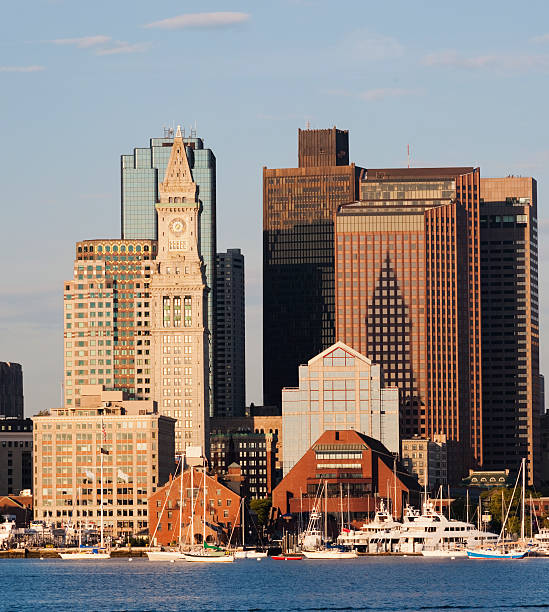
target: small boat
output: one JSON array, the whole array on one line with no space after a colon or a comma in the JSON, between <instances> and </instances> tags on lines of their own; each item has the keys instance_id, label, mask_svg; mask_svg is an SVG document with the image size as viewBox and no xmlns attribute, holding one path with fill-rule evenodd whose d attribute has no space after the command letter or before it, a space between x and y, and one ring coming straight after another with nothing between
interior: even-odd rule
<instances>
[{"instance_id":1,"label":"small boat","mask_svg":"<svg viewBox=\"0 0 549 612\"><path fill-rule=\"evenodd\" d=\"M80 560L84 559L89 560L95 560L110 559L110 552L105 549L97 548L90 548L88 549L79 549L75 552L71 552L59 553L60 558L66 560Z\"/></svg>"},{"instance_id":2,"label":"small boat","mask_svg":"<svg viewBox=\"0 0 549 612\"><path fill-rule=\"evenodd\" d=\"M425 550L420 551L423 556L433 558L446 558L467 557L467 553L466 550L458 549L449 549L441 550L443 549Z\"/></svg>"},{"instance_id":3,"label":"small boat","mask_svg":"<svg viewBox=\"0 0 549 612\"><path fill-rule=\"evenodd\" d=\"M237 559L251 558L255 559L267 557L267 552L263 552L254 550L238 550L234 552L234 557Z\"/></svg>"},{"instance_id":4,"label":"small boat","mask_svg":"<svg viewBox=\"0 0 549 612\"><path fill-rule=\"evenodd\" d=\"M517 477L513 491L501 529L500 534L494 548L490 547L481 547L473 549L466 549L468 559L522 559L529 554L529 550L522 548L508 548L505 542L505 528L512 505L513 500L519 481L520 477L522 473L522 497L521 520L521 536L520 541L523 548L525 543L525 503L526 471L525 459L523 458Z\"/></svg>"},{"instance_id":5,"label":"small boat","mask_svg":"<svg viewBox=\"0 0 549 612\"><path fill-rule=\"evenodd\" d=\"M223 563L234 562L235 558L233 554L226 554L223 552L209 551L206 549L196 551L183 553L183 559L188 562L203 563Z\"/></svg>"},{"instance_id":6,"label":"small boat","mask_svg":"<svg viewBox=\"0 0 549 612\"><path fill-rule=\"evenodd\" d=\"M163 561L182 560L184 557L182 552L178 551L152 551L150 550L146 552L149 561Z\"/></svg>"},{"instance_id":7,"label":"small boat","mask_svg":"<svg viewBox=\"0 0 549 612\"><path fill-rule=\"evenodd\" d=\"M289 561L296 561L301 560L304 558L302 555L294 554L280 554L282 555L277 555L270 557L274 560Z\"/></svg>"},{"instance_id":8,"label":"small boat","mask_svg":"<svg viewBox=\"0 0 549 612\"><path fill-rule=\"evenodd\" d=\"M343 550L336 548L326 548L322 549L309 551L304 550L303 555L308 559L323 559L327 560L344 559L351 559L359 557L357 551L353 550Z\"/></svg>"},{"instance_id":9,"label":"small boat","mask_svg":"<svg viewBox=\"0 0 549 612\"><path fill-rule=\"evenodd\" d=\"M474 550L467 550L466 553L468 558L473 559L523 559L528 553L528 551L520 550L512 550L508 551L496 549L478 549Z\"/></svg>"}]
</instances>

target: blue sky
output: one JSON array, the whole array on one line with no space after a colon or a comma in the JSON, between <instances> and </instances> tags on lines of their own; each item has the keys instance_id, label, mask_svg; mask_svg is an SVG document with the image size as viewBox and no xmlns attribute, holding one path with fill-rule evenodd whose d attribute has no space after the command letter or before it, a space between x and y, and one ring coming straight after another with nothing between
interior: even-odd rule
<instances>
[{"instance_id":1,"label":"blue sky","mask_svg":"<svg viewBox=\"0 0 549 612\"><path fill-rule=\"evenodd\" d=\"M549 359L544 340L549 308L544 288L544 264L549 256L545 243L549 228L544 203L548 176L549 148L547 106L549 95L549 5L546 1L416 2L389 2L309 0L245 1L125 1L30 0L24 3L3 3L0 27L0 108L1 126L0 165L2 216L0 231L3 278L0 288L0 359L23 363L27 414L61 403L62 355L62 282L71 276L76 240L120 235L119 156L161 134L164 125L197 125L198 133L216 153L218 168L218 249L240 247L246 256L248 401L261 402L261 167L296 166L298 127L337 127L350 130L351 160L366 167L405 165L407 143L411 144L413 165L480 165L482 176L531 175L539 180L542 372Z\"/></svg>"}]
</instances>

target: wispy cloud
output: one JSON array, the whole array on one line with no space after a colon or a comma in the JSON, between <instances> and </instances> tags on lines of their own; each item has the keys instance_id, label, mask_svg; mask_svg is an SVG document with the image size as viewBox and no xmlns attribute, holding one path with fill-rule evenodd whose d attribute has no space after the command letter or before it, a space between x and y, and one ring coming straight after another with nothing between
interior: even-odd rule
<instances>
[{"instance_id":1,"label":"wispy cloud","mask_svg":"<svg viewBox=\"0 0 549 612\"><path fill-rule=\"evenodd\" d=\"M176 16L147 24L143 27L150 28L175 29L200 28L215 28L226 27L245 22L250 19L250 14L242 12L212 12L208 13L189 13Z\"/></svg>"},{"instance_id":2,"label":"wispy cloud","mask_svg":"<svg viewBox=\"0 0 549 612\"><path fill-rule=\"evenodd\" d=\"M90 36L71 38L66 38L56 39L48 41L53 44L60 45L73 45L79 48L88 48L108 43L112 39L110 36L102 35L93 35L95 36Z\"/></svg>"},{"instance_id":3,"label":"wispy cloud","mask_svg":"<svg viewBox=\"0 0 549 612\"><path fill-rule=\"evenodd\" d=\"M347 90L338 89L334 90L328 90L324 93L331 95L356 98L367 101L377 101L393 97L402 97L412 95L417 95L421 93L421 91L417 89L395 88L375 88L360 92L354 92Z\"/></svg>"},{"instance_id":4,"label":"wispy cloud","mask_svg":"<svg viewBox=\"0 0 549 612\"><path fill-rule=\"evenodd\" d=\"M520 70L538 70L545 71L549 70L549 55L539 54L491 54L471 56L465 56L454 50L447 50L433 53L425 56L422 60L423 64L430 67L434 67L439 66L451 68L456 68L468 70L479 70L488 69L509 72Z\"/></svg>"},{"instance_id":5,"label":"wispy cloud","mask_svg":"<svg viewBox=\"0 0 549 612\"><path fill-rule=\"evenodd\" d=\"M405 52L404 46L394 37L382 35L363 30L359 30L350 34L343 43L344 51L351 54L357 59L370 61L392 59L402 57Z\"/></svg>"},{"instance_id":6,"label":"wispy cloud","mask_svg":"<svg viewBox=\"0 0 549 612\"><path fill-rule=\"evenodd\" d=\"M549 42L549 33L547 34L539 35L531 38L530 40L535 43L545 43Z\"/></svg>"},{"instance_id":7,"label":"wispy cloud","mask_svg":"<svg viewBox=\"0 0 549 612\"><path fill-rule=\"evenodd\" d=\"M0 72L11 73L28 73L37 72L45 70L45 67L40 65L31 65L29 66L0 66Z\"/></svg>"},{"instance_id":8,"label":"wispy cloud","mask_svg":"<svg viewBox=\"0 0 549 612\"><path fill-rule=\"evenodd\" d=\"M130 43L122 41L116 41L113 47L101 49L96 51L96 55L102 56L120 54L127 54L143 52L150 48L151 43L147 42L139 43Z\"/></svg>"}]
</instances>

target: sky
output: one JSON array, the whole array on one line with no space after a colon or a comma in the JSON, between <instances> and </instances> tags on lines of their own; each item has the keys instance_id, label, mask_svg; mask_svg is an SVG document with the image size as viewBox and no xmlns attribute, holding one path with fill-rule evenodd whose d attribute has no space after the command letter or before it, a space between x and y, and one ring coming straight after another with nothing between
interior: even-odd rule
<instances>
[{"instance_id":1,"label":"sky","mask_svg":"<svg viewBox=\"0 0 549 612\"><path fill-rule=\"evenodd\" d=\"M549 94L549 4L545 0L476 2L333 0L115 1L31 0L3 4L0 25L0 204L0 253L4 275L0 287L0 360L23 364L26 415L62 404L62 281L71 278L76 240L120 237L120 155L146 145L167 126L194 127L217 157L217 249L241 248L246 258L247 402L262 403L262 167L296 167L298 127L349 129L351 160L363 167L403 166L407 163L406 148L410 143L412 166L480 165L482 176L524 175L537 178L540 229L541 371L549 364L549 346L545 341L549 312L544 269L549 257L545 196L549 179L549 141L547 113Z\"/></svg>"}]
</instances>

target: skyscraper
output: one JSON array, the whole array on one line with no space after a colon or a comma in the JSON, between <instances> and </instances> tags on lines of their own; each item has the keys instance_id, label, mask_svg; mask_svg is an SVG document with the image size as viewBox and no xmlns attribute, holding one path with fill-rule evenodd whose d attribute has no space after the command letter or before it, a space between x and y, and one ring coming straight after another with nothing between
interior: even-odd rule
<instances>
[{"instance_id":1,"label":"skyscraper","mask_svg":"<svg viewBox=\"0 0 549 612\"><path fill-rule=\"evenodd\" d=\"M208 308L205 266L199 251L199 219L201 212L201 203L198 198L198 187L193 179L181 132L178 126L173 142L164 180L159 187L159 201L156 206L158 218L158 252L150 285L151 307L151 345L153 398L158 401L163 414L177 418L175 433L176 452L183 452L187 446L199 446L207 452L209 444L208 426L209 416L209 394Z\"/></svg>"},{"instance_id":2,"label":"skyscraper","mask_svg":"<svg viewBox=\"0 0 549 612\"><path fill-rule=\"evenodd\" d=\"M336 216L336 315L337 337L382 366L387 385L399 386L401 394L401 429L405 436L445 434L450 442L460 442L452 460L457 471L475 463L482 464L480 374L480 295L478 237L479 171L471 167L470 168L396 169L368 170L361 182L361 201L341 206Z\"/></svg>"},{"instance_id":3,"label":"skyscraper","mask_svg":"<svg viewBox=\"0 0 549 612\"><path fill-rule=\"evenodd\" d=\"M537 182L530 177L481 178L480 231L482 306L482 372L484 467L488 469L504 469L518 470L522 457L527 457L529 481L539 480L540 425L539 368L539 332L537 214Z\"/></svg>"},{"instance_id":4,"label":"skyscraper","mask_svg":"<svg viewBox=\"0 0 549 612\"><path fill-rule=\"evenodd\" d=\"M23 419L24 406L23 405L23 376L21 364L9 362L0 362L0 417L8 417L12 418Z\"/></svg>"},{"instance_id":5,"label":"skyscraper","mask_svg":"<svg viewBox=\"0 0 549 612\"><path fill-rule=\"evenodd\" d=\"M115 239L85 240L76 244L73 279L64 282L64 404L69 407L80 406L80 389L86 385L102 385L111 390L123 390L132 398L147 399L151 397L150 328L150 278L152 270L152 261L156 255L156 241L144 239L125 240Z\"/></svg>"},{"instance_id":6,"label":"skyscraper","mask_svg":"<svg viewBox=\"0 0 549 612\"><path fill-rule=\"evenodd\" d=\"M264 359L263 368L264 404L281 406L281 389L286 386L297 386L297 367L335 342L334 301L334 285L333 216L338 205L355 201L360 169L349 163L348 132L334 128L327 130L298 130L298 168L274 169L263 168L263 349Z\"/></svg>"},{"instance_id":7,"label":"skyscraper","mask_svg":"<svg viewBox=\"0 0 549 612\"><path fill-rule=\"evenodd\" d=\"M216 416L243 416L246 403L245 372L245 315L244 274L244 257L239 249L230 249L225 253L218 253L216 269L216 341L215 376Z\"/></svg>"},{"instance_id":8,"label":"skyscraper","mask_svg":"<svg viewBox=\"0 0 549 612\"><path fill-rule=\"evenodd\" d=\"M157 216L155 206L158 201L160 183L164 179L174 140L173 130L166 130L163 138L151 138L149 146L144 148L135 148L133 154L121 155L121 216L122 238L127 239L143 238L154 240L158 239ZM201 205L198 234L198 251L203 260L205 267L206 282L209 289L207 296L207 327L210 332L208 340L210 372L209 377L210 397L209 401L212 410L214 406L214 390L213 379L215 332L215 269L216 247L216 159L211 149L204 148L204 143L192 130L187 138L182 131L182 136L192 177L197 189L198 199Z\"/></svg>"}]
</instances>

